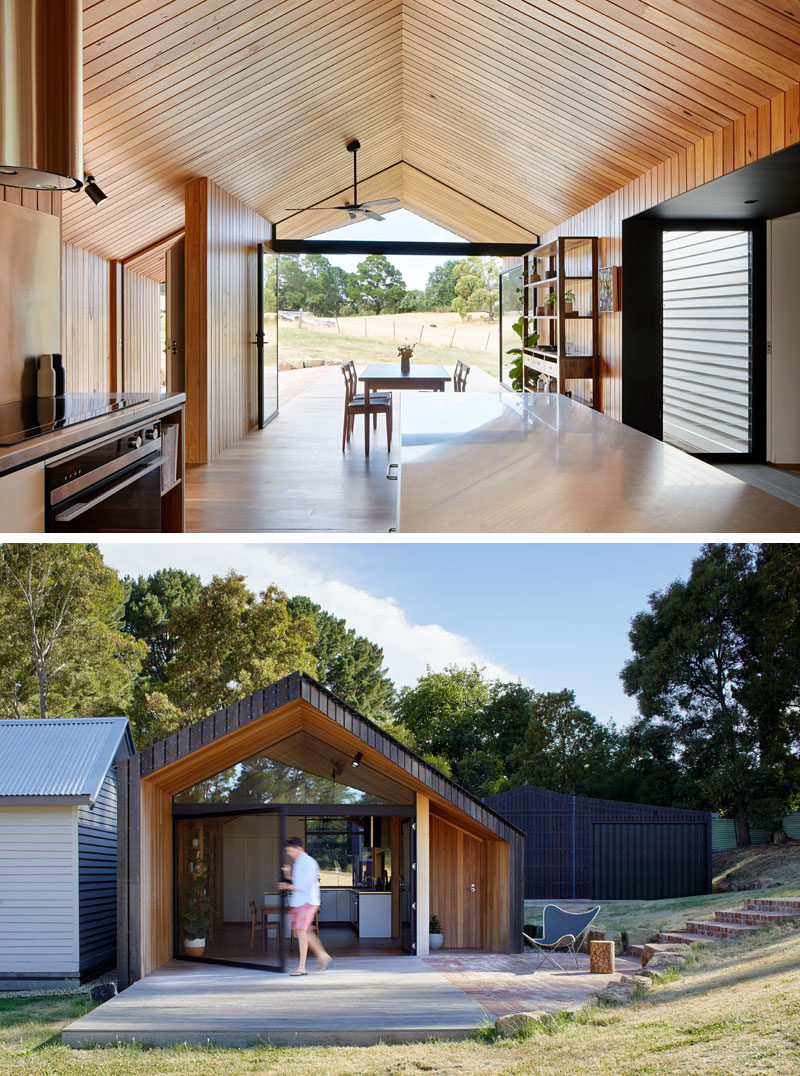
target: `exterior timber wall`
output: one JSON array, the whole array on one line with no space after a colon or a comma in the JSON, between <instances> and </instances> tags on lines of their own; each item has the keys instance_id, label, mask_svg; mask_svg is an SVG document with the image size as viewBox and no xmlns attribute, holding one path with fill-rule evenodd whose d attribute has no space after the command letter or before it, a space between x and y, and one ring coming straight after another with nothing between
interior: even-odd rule
<instances>
[{"instance_id":1,"label":"exterior timber wall","mask_svg":"<svg viewBox=\"0 0 800 1076\"><path fill-rule=\"evenodd\" d=\"M428 900L427 865L419 849L427 849L428 803L442 817L461 822L495 844L504 844L503 853L493 852L492 862L510 923L518 925L508 935L508 950L520 952L523 900L518 878L522 870L523 835L494 811L469 795L371 722L357 714L307 676L295 673L200 721L118 764L118 981L121 988L150 973L172 956L172 853L171 798L174 793L250 755L296 730L313 717L326 724L315 732L349 747L364 744L368 763L390 774L398 768L407 774L406 786L417 793L419 892L418 907L418 952L427 947L427 918L422 915ZM260 720L269 717L269 727Z\"/></svg>"},{"instance_id":2,"label":"exterior timber wall","mask_svg":"<svg viewBox=\"0 0 800 1076\"><path fill-rule=\"evenodd\" d=\"M487 798L486 802L525 832L524 861L524 895L526 899L592 899L597 895L594 874L594 826L617 824L701 825L706 829L704 844L706 848L704 893L711 890L711 815L703 812L566 795L529 785ZM628 888L633 892L635 878L632 873L628 880ZM627 835L632 839L635 835L631 829Z\"/></svg>"},{"instance_id":3,"label":"exterior timber wall","mask_svg":"<svg viewBox=\"0 0 800 1076\"><path fill-rule=\"evenodd\" d=\"M602 200L542 235L542 243L563 235L596 235L600 237L600 266L622 265L622 221L653 206L794 144L800 141L800 85L795 84L765 104L712 133L648 171ZM622 313L603 314L600 319L600 409L608 416L622 420ZM590 383L575 385L577 395L588 397L591 391ZM625 301L624 268L621 302Z\"/></svg>"}]
</instances>

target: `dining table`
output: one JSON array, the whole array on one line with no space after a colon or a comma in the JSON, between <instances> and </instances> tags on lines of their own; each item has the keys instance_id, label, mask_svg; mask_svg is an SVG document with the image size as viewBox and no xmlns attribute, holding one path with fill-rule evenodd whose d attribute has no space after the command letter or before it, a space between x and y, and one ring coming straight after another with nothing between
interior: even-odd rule
<instances>
[{"instance_id":1,"label":"dining table","mask_svg":"<svg viewBox=\"0 0 800 1076\"><path fill-rule=\"evenodd\" d=\"M446 383L452 380L452 376L442 365L424 364L411 365L408 372L403 372L399 364L374 364L367 367L359 376L358 380L363 383L364 391L365 454L369 456L370 438L370 395L372 391L389 390L425 390L444 393Z\"/></svg>"}]
</instances>

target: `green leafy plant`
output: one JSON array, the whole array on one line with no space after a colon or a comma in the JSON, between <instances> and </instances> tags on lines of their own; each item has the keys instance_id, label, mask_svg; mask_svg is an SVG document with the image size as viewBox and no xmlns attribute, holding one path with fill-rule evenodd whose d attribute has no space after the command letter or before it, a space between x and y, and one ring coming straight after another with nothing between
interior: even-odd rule
<instances>
[{"instance_id":1,"label":"green leafy plant","mask_svg":"<svg viewBox=\"0 0 800 1076\"><path fill-rule=\"evenodd\" d=\"M508 370L509 379L512 387L516 392L521 392L523 387L523 361L524 349L534 348L539 340L539 332L534 332L524 335L524 317L520 316L510 327L520 338L522 346L507 350L507 355L514 355L518 357L509 365Z\"/></svg>"},{"instance_id":2,"label":"green leafy plant","mask_svg":"<svg viewBox=\"0 0 800 1076\"><path fill-rule=\"evenodd\" d=\"M181 905L181 919L184 931L184 936L191 939L205 937L212 905L207 895L207 884L208 878L206 869L201 869L191 874L188 883L183 887Z\"/></svg>"},{"instance_id":3,"label":"green leafy plant","mask_svg":"<svg viewBox=\"0 0 800 1076\"><path fill-rule=\"evenodd\" d=\"M556 292L552 292L545 300L545 305L551 305L554 311L557 309L558 303L558 297ZM571 290L567 290L564 295L565 303L572 303L576 301L576 296Z\"/></svg>"},{"instance_id":4,"label":"green leafy plant","mask_svg":"<svg viewBox=\"0 0 800 1076\"><path fill-rule=\"evenodd\" d=\"M434 934L443 934L443 929L437 914L435 914L430 917L429 933Z\"/></svg>"}]
</instances>

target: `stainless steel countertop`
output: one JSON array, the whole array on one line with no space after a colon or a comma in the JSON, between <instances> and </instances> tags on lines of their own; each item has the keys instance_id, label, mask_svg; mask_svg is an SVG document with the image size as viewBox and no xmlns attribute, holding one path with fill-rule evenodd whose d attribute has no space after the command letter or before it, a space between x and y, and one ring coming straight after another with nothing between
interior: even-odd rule
<instances>
[{"instance_id":1,"label":"stainless steel countertop","mask_svg":"<svg viewBox=\"0 0 800 1076\"><path fill-rule=\"evenodd\" d=\"M401 399L401 460L398 495L398 531L405 532L617 533L656 532L706 534L800 533L800 509L657 440L560 395L500 393L408 394Z\"/></svg>"},{"instance_id":2,"label":"stainless steel countertop","mask_svg":"<svg viewBox=\"0 0 800 1076\"><path fill-rule=\"evenodd\" d=\"M150 394L146 401L100 417L33 438L12 446L0 448L0 475L60 454L91 440L149 419L185 404L185 393Z\"/></svg>"}]
</instances>

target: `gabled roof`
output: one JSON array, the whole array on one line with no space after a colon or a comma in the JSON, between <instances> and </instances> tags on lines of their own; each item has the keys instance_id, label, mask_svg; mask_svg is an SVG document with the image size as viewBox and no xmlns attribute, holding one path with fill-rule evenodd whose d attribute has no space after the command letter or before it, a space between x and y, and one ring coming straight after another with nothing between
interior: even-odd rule
<instances>
[{"instance_id":1,"label":"gabled roof","mask_svg":"<svg viewBox=\"0 0 800 1076\"><path fill-rule=\"evenodd\" d=\"M522 834L521 829L436 769L374 722L359 714L307 674L295 672L137 753L121 771L121 777L156 778L160 770L169 771L173 764L199 752L294 702L300 702L311 706L335 725L358 738L368 747L405 772L415 782L469 816L480 825L507 840L511 834ZM206 775L200 774L191 781L204 780ZM171 795L180 789L169 786Z\"/></svg>"},{"instance_id":2,"label":"gabled roof","mask_svg":"<svg viewBox=\"0 0 800 1076\"><path fill-rule=\"evenodd\" d=\"M134 753L133 737L126 717L102 717L35 720L0 720L0 805L47 803L76 804L94 802L112 765Z\"/></svg>"}]
</instances>

